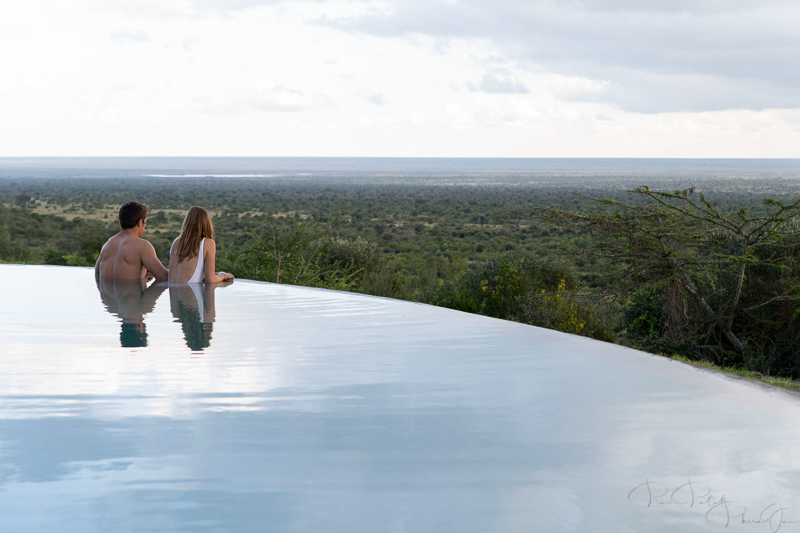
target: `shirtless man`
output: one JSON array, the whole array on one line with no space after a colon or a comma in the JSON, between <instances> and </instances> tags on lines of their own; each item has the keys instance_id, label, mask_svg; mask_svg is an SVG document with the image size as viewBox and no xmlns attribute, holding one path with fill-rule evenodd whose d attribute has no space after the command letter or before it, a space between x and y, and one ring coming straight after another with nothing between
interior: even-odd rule
<instances>
[{"instance_id":1,"label":"shirtless man","mask_svg":"<svg viewBox=\"0 0 800 533\"><path fill-rule=\"evenodd\" d=\"M95 267L95 275L100 278L130 280L136 280L152 276L161 281L168 281L168 271L158 259L154 248L151 243L141 238L146 225L147 211L147 206L136 202L128 202L121 207L119 213L119 220L122 230L117 234L109 239L102 249Z\"/></svg>"}]
</instances>

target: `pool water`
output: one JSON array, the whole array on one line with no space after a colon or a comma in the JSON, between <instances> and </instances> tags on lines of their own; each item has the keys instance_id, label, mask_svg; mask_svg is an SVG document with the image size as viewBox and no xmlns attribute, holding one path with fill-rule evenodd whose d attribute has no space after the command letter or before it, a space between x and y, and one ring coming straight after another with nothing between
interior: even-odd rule
<instances>
[{"instance_id":1,"label":"pool water","mask_svg":"<svg viewBox=\"0 0 800 533\"><path fill-rule=\"evenodd\" d=\"M0 532L397 532L721 531L726 527L743 531L800 530L800 396L610 344L533 327L419 304L331 291L237 280L230 285L170 287L135 283L97 283L90 268L0 265L3 287L0 308Z\"/></svg>"}]
</instances>

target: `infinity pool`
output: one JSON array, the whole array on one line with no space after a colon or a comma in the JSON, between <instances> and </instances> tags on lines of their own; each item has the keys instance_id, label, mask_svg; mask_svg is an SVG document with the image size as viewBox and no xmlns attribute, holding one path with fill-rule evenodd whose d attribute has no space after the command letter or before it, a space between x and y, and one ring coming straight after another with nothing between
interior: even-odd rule
<instances>
[{"instance_id":1,"label":"infinity pool","mask_svg":"<svg viewBox=\"0 0 800 533\"><path fill-rule=\"evenodd\" d=\"M418 304L337 292L237 280L229 286L167 287L95 282L92 269L0 265L3 286L0 310L0 531L17 532L596 532L723 531L786 531L800 531L800 396L605 343L528 326Z\"/></svg>"}]
</instances>

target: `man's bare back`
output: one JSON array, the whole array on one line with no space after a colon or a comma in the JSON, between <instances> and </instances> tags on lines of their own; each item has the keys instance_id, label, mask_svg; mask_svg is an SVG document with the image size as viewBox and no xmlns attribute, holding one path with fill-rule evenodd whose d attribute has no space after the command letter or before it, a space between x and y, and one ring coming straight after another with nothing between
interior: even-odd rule
<instances>
[{"instance_id":1,"label":"man's bare back","mask_svg":"<svg viewBox=\"0 0 800 533\"><path fill-rule=\"evenodd\" d=\"M151 243L141 238L146 224L146 219L139 219L135 226L124 229L109 239L102 249L95 266L95 273L97 277L110 279L133 280L144 278L149 271L156 279L166 281L168 277L168 271L158 259L154 248Z\"/></svg>"}]
</instances>

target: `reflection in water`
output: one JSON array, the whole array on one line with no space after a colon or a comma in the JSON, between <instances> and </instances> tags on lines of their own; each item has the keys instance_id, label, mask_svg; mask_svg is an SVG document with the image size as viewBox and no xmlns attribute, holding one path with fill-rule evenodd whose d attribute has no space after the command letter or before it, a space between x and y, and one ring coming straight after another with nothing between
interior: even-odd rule
<instances>
[{"instance_id":1,"label":"reflection in water","mask_svg":"<svg viewBox=\"0 0 800 533\"><path fill-rule=\"evenodd\" d=\"M120 329L98 302L91 269L0 265L4 285L0 308L0 531L28 533L122 531L149 532L442 532L648 532L771 533L768 523L756 523L765 508L780 503L785 520L800 521L800 402L797 395L607 343L515 323L408 302L286 285L240 282L220 295L221 316L208 357L186 357L185 341L163 299L147 317L150 347L131 357L106 345ZM129 298L113 284L102 291L110 312L128 319L148 311L158 286ZM195 319L208 321L214 304L199 286L201 300L191 292ZM634 488L650 480L671 491L662 505ZM720 526L741 503L748 507L744 527ZM733 505L709 511L705 487ZM800 533L800 523L784 523L779 532ZM191 287L175 287L175 311L180 317L180 293Z\"/></svg>"},{"instance_id":2,"label":"reflection in water","mask_svg":"<svg viewBox=\"0 0 800 533\"><path fill-rule=\"evenodd\" d=\"M215 314L214 292L217 287L231 285L231 281L214 284L187 284L169 285L165 283L153 283L149 288L144 280L120 280L96 279L102 301L108 312L121 319L120 343L122 347L147 347L147 334L144 316L153 311L156 301L165 290L169 287L171 311L177 322L181 323L187 346L194 351L200 351L210 346Z\"/></svg>"},{"instance_id":3,"label":"reflection in water","mask_svg":"<svg viewBox=\"0 0 800 533\"><path fill-rule=\"evenodd\" d=\"M121 347L147 347L147 335L144 315L152 312L157 299L166 288L166 284L155 283L148 288L144 280L116 280L100 278L96 280L102 301L108 312L120 318L122 322L120 336Z\"/></svg>"},{"instance_id":4,"label":"reflection in water","mask_svg":"<svg viewBox=\"0 0 800 533\"><path fill-rule=\"evenodd\" d=\"M226 286L233 282L224 282L215 284L191 284L169 285L171 311L174 317L181 322L187 346L194 351L200 351L210 346L215 316L214 292L218 286Z\"/></svg>"}]
</instances>

